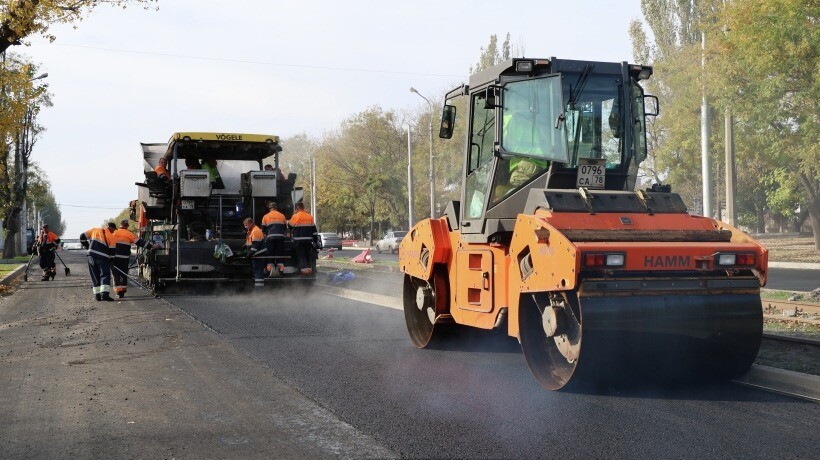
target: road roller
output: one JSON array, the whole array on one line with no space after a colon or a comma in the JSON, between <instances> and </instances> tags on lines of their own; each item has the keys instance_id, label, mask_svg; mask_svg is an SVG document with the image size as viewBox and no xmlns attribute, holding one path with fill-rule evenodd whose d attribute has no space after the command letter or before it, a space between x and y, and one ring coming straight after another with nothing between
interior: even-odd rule
<instances>
[{"instance_id":1,"label":"road roller","mask_svg":"<svg viewBox=\"0 0 820 460\"><path fill-rule=\"evenodd\" d=\"M767 249L740 230L715 219L691 214L681 197L667 184L638 185L638 170L647 155L646 121L660 112L657 97L645 94L640 82L652 76L652 67L634 64L555 59L515 58L476 73L445 96L439 137L450 140L459 121L466 124L461 199L450 202L441 216L417 222L399 245L399 266L403 273L403 308L410 339L417 348L429 348L445 329L458 331L463 326L499 331L519 340L526 363L540 386L552 390L637 376L664 376L664 381L680 382L692 379L731 379L746 372L756 357L761 342L763 321L760 291L767 279ZM456 116L456 98L466 98L466 121Z\"/></svg>"}]
</instances>

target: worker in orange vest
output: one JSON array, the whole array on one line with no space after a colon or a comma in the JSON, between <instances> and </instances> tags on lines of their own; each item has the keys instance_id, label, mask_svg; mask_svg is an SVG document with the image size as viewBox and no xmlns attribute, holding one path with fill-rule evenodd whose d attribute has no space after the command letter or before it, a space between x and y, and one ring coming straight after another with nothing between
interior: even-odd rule
<instances>
[{"instance_id":1,"label":"worker in orange vest","mask_svg":"<svg viewBox=\"0 0 820 460\"><path fill-rule=\"evenodd\" d=\"M261 229L257 226L251 218L247 218L243 220L243 225L247 232L245 247L248 249L248 256L251 260L251 264L254 278L254 288L260 288L264 287L264 271L266 263L267 253L267 249L264 245L264 241L265 237Z\"/></svg>"},{"instance_id":2,"label":"worker in orange vest","mask_svg":"<svg viewBox=\"0 0 820 460\"><path fill-rule=\"evenodd\" d=\"M135 245L147 249L158 249L160 245L143 239L138 237L128 229L129 223L128 219L124 219L120 221L120 228L113 232L113 237L115 245L115 253L112 259L112 273L114 281L114 291L118 298L123 298L127 290L127 274L129 270L131 251L131 245Z\"/></svg>"},{"instance_id":3,"label":"worker in orange vest","mask_svg":"<svg viewBox=\"0 0 820 460\"><path fill-rule=\"evenodd\" d=\"M296 247L297 263L302 275L311 275L314 269L316 256L315 246L317 239L317 231L313 217L304 209L304 203L300 201L295 204L295 212L291 218L289 223L292 228L292 238Z\"/></svg>"},{"instance_id":4,"label":"worker in orange vest","mask_svg":"<svg viewBox=\"0 0 820 460\"><path fill-rule=\"evenodd\" d=\"M55 253L57 246L60 242L59 236L50 231L48 225L44 224L37 240L37 248L40 259L39 264L43 271L42 281L53 280L56 275Z\"/></svg>"},{"instance_id":5,"label":"worker in orange vest","mask_svg":"<svg viewBox=\"0 0 820 460\"><path fill-rule=\"evenodd\" d=\"M95 298L98 301L113 301L114 299L110 297L111 266L110 261L115 245L113 235L117 225L110 221L106 227L93 228L84 232L80 235L81 245L88 249L87 257Z\"/></svg>"},{"instance_id":6,"label":"worker in orange vest","mask_svg":"<svg viewBox=\"0 0 820 460\"><path fill-rule=\"evenodd\" d=\"M158 160L158 164L154 171L156 172L158 179L167 180L171 180L171 175L167 168L167 158L162 157Z\"/></svg>"},{"instance_id":7,"label":"worker in orange vest","mask_svg":"<svg viewBox=\"0 0 820 460\"><path fill-rule=\"evenodd\" d=\"M266 234L265 243L267 250L267 255L270 261L267 265L267 269L272 277L279 276L284 269L284 264L282 260L283 253L282 248L284 240L287 220L284 215L278 211L278 207L275 202L271 201L267 203L270 211L262 218L262 228Z\"/></svg>"}]
</instances>

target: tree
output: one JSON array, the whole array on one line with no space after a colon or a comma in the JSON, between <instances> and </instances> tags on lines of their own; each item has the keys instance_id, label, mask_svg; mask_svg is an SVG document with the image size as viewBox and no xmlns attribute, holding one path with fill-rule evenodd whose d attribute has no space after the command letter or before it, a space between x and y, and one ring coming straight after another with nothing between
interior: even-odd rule
<instances>
[{"instance_id":1,"label":"tree","mask_svg":"<svg viewBox=\"0 0 820 460\"><path fill-rule=\"evenodd\" d=\"M316 150L317 166L318 203L322 211L320 218L322 225L341 229L352 223L356 225L369 225L369 233L371 240L377 232L377 224L398 228L407 226L406 183L402 178L406 167L406 149L400 118L392 111L385 111L377 105L362 112L355 114L343 121L339 130L326 135Z\"/></svg>"},{"instance_id":2,"label":"tree","mask_svg":"<svg viewBox=\"0 0 820 460\"><path fill-rule=\"evenodd\" d=\"M631 23L629 30L632 41L634 58L640 63L654 65L654 76L643 83L648 93L658 96L662 106L661 114L657 118L648 120L648 159L641 165L642 175L647 176L654 182L669 182L686 202L699 209L702 205L702 179L700 169L700 106L704 82L701 70L701 32L714 23L719 0L684 1L670 0L642 0L641 7L646 23L651 31L655 41L650 41L642 23L636 20ZM711 144L716 145L721 131L716 124L711 131L713 135Z\"/></svg>"},{"instance_id":3,"label":"tree","mask_svg":"<svg viewBox=\"0 0 820 460\"><path fill-rule=\"evenodd\" d=\"M66 227L65 223L62 219L62 214L51 189L51 185L46 173L41 169L37 163L32 162L28 170L28 186L26 192L26 201L28 205L28 216L25 217L30 221L35 221L37 217L34 212L41 214L41 224L48 224L51 230L57 234L62 236Z\"/></svg>"},{"instance_id":4,"label":"tree","mask_svg":"<svg viewBox=\"0 0 820 460\"><path fill-rule=\"evenodd\" d=\"M0 212L6 232L3 257L12 257L15 252L15 238L20 228L21 213L26 195L27 187L29 162L34 145L44 129L38 122L38 116L42 108L50 105L50 96L45 85L35 86L32 80L37 70L35 66L13 55L7 57L4 52L0 67L0 154Z\"/></svg>"},{"instance_id":5,"label":"tree","mask_svg":"<svg viewBox=\"0 0 820 460\"><path fill-rule=\"evenodd\" d=\"M49 27L53 24L76 24L93 11L97 6L105 4L112 6L125 8L130 5L141 5L147 9L155 7L159 0L4 0L0 5L0 53L5 52L10 46L22 44L25 39L31 35L42 34L52 41L56 38L48 33Z\"/></svg>"},{"instance_id":6,"label":"tree","mask_svg":"<svg viewBox=\"0 0 820 460\"><path fill-rule=\"evenodd\" d=\"M820 250L820 80L818 76L820 49L820 14L815 0L736 0L726 3L720 18L725 27L714 34L711 60L714 64L716 97L721 95L723 104L732 107L743 130L741 136L758 138L758 147L771 168L768 177L780 177L767 192L767 203L771 209L792 215L797 204L807 208L815 240L815 248Z\"/></svg>"}]
</instances>

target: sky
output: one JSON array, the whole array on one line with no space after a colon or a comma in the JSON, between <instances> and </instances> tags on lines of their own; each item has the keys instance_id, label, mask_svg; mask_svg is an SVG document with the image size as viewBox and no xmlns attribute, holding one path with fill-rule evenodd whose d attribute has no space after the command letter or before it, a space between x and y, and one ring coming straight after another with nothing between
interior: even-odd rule
<instances>
[{"instance_id":1,"label":"sky","mask_svg":"<svg viewBox=\"0 0 820 460\"><path fill-rule=\"evenodd\" d=\"M477 62L481 49L495 33L502 42L506 32L527 57L580 59L618 62L632 59L628 29L630 21L641 18L640 1L575 0L570 2L450 0L394 1L160 0L160 11L99 7L75 27L63 25L49 29L58 38L52 43L39 36L30 37L30 46L10 49L40 64L55 105L42 111L40 120L47 130L35 145L32 158L45 170L67 226L64 238L70 238L119 214L136 195L135 183L144 180L140 142L166 142L173 132L201 131L274 134L284 138L301 133L317 137L338 127L341 120L377 104L386 110L417 110L427 103L409 90L411 86L437 104L445 92L467 81L469 67Z\"/></svg>"}]
</instances>

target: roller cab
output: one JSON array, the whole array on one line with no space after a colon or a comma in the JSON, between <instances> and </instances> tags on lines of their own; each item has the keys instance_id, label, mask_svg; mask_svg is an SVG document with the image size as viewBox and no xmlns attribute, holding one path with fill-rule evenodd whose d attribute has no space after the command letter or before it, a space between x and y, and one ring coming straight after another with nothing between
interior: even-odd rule
<instances>
[{"instance_id":1,"label":"roller cab","mask_svg":"<svg viewBox=\"0 0 820 460\"><path fill-rule=\"evenodd\" d=\"M526 362L538 382L547 389L559 389L569 385L638 377L646 373L676 382L703 377L728 378L744 373L756 357L762 333L762 312L759 291L766 281L767 251L743 232L713 219L690 215L681 198L665 185L634 191L639 163L646 157L645 117L658 114L657 99L644 94L639 81L652 75L649 67L629 64L548 59L515 59L473 75L469 83L451 92L447 97L468 96L468 125L461 201L451 203L442 217L419 222L400 245L400 267L405 274L404 295L405 318L412 342L422 349L435 340L437 327L449 323L503 331L520 341ZM446 103L442 119L441 137L449 138L457 119L454 106Z\"/></svg>"}]
</instances>

